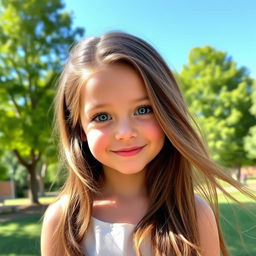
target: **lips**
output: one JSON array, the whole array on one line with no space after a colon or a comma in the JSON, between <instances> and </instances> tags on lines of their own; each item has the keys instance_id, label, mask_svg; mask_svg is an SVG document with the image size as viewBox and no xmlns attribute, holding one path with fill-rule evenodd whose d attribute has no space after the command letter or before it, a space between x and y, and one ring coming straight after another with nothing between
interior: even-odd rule
<instances>
[{"instance_id":1,"label":"lips","mask_svg":"<svg viewBox=\"0 0 256 256\"><path fill-rule=\"evenodd\" d=\"M123 148L118 150L112 151L115 152L127 152L139 149L145 147L143 146L139 147L137 147Z\"/></svg>"},{"instance_id":2,"label":"lips","mask_svg":"<svg viewBox=\"0 0 256 256\"><path fill-rule=\"evenodd\" d=\"M140 147L136 147L124 148L113 151L115 153L122 156L132 156L137 154L146 146L142 146Z\"/></svg>"}]
</instances>

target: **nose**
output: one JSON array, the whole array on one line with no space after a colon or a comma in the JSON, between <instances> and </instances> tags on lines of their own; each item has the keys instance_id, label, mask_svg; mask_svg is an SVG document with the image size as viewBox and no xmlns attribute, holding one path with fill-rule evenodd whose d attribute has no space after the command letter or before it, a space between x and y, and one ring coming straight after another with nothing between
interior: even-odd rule
<instances>
[{"instance_id":1,"label":"nose","mask_svg":"<svg viewBox=\"0 0 256 256\"><path fill-rule=\"evenodd\" d=\"M126 119L127 120L122 120L118 123L115 134L115 138L118 140L128 140L137 136L137 132L136 131L134 126L133 128L133 125L130 120Z\"/></svg>"}]
</instances>

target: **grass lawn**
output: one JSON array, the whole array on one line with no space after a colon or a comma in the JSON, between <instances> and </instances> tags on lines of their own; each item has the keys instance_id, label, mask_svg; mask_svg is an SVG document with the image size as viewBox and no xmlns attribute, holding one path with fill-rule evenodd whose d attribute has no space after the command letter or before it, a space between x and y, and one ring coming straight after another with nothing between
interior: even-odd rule
<instances>
[{"instance_id":1,"label":"grass lawn","mask_svg":"<svg viewBox=\"0 0 256 256\"><path fill-rule=\"evenodd\" d=\"M16 199L7 199L4 201L4 205L8 206L9 205L15 206L22 205L28 205L30 202L28 198L18 198ZM54 201L55 197L40 197L39 200L40 203L44 204L48 204Z\"/></svg>"},{"instance_id":2,"label":"grass lawn","mask_svg":"<svg viewBox=\"0 0 256 256\"><path fill-rule=\"evenodd\" d=\"M224 237L230 251L230 256L251 256L256 255L256 202L253 202L252 199L247 198L237 192L231 194L244 203L243 207L237 205L232 203L228 203L223 196L220 195L220 208L222 217L221 220L221 225L224 233ZM40 221L40 217L29 217L10 222L0 223L0 256L32 256L40 255L40 232L41 226ZM252 212L248 213L248 208ZM7 204L12 203L7 201ZM50 201L54 199L55 198L51 198ZM26 203L29 201L22 201ZM48 198L44 200L50 200ZM18 201L16 201L17 205Z\"/></svg>"},{"instance_id":3,"label":"grass lawn","mask_svg":"<svg viewBox=\"0 0 256 256\"><path fill-rule=\"evenodd\" d=\"M40 217L31 216L33 217L29 217L10 222L0 223L0 256L35 256L40 255L40 231L41 227L40 222Z\"/></svg>"},{"instance_id":4,"label":"grass lawn","mask_svg":"<svg viewBox=\"0 0 256 256\"><path fill-rule=\"evenodd\" d=\"M221 215L221 225L225 240L228 246L229 250L231 256L252 256L256 255L256 202L237 191L236 192L232 192L232 196L238 200L238 201L243 202L242 206L232 203L223 196L223 194L219 194L219 198ZM255 185L255 179L251 179L248 183Z\"/></svg>"},{"instance_id":5,"label":"grass lawn","mask_svg":"<svg viewBox=\"0 0 256 256\"><path fill-rule=\"evenodd\" d=\"M246 202L242 207L237 205L238 204L222 203L220 204L221 216L222 214L221 221L221 226L224 234L224 238L229 247L230 255L235 256L252 256L256 255L256 203L250 202Z\"/></svg>"},{"instance_id":6,"label":"grass lawn","mask_svg":"<svg viewBox=\"0 0 256 256\"><path fill-rule=\"evenodd\" d=\"M252 199L237 191L233 192L232 191L232 196L239 201L245 203L253 203ZM227 198L222 194L220 194L219 193L218 198L220 204L224 204L228 203L228 201L230 202L230 200L225 199ZM256 197L256 192L254 193L255 195ZM255 201L254 203L256 203Z\"/></svg>"}]
</instances>

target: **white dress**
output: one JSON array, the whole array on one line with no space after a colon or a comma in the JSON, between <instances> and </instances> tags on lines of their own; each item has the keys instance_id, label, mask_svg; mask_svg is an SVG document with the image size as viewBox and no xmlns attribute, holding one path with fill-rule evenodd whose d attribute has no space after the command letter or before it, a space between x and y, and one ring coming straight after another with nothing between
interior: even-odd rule
<instances>
[{"instance_id":1,"label":"white dress","mask_svg":"<svg viewBox=\"0 0 256 256\"><path fill-rule=\"evenodd\" d=\"M135 250L134 252L132 237L135 226L134 224L122 223L111 223L102 221L92 217L90 225L82 243L83 248L86 256L135 256ZM153 255L151 249L151 243L149 237L146 237L143 242L141 246L141 251L143 256L149 256Z\"/></svg>"}]
</instances>

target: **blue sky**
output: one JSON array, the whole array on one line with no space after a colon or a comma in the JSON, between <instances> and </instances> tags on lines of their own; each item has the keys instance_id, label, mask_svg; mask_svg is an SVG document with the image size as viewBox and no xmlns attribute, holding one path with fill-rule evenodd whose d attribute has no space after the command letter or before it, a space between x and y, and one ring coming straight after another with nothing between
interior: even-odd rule
<instances>
[{"instance_id":1,"label":"blue sky","mask_svg":"<svg viewBox=\"0 0 256 256\"><path fill-rule=\"evenodd\" d=\"M153 45L165 59L171 68L179 72L187 61L189 52L193 47L209 45L214 47L218 50L226 52L233 57L238 66L246 66L249 70L252 77L256 78L256 0L216 0L212 1L202 0L181 0L177 1L167 0L129 0L125 1L117 0L64 0L66 6L66 10L73 12L74 20L74 25L84 27L86 31L85 36L97 36L112 30L121 30L135 35L144 39Z\"/></svg>"}]
</instances>

